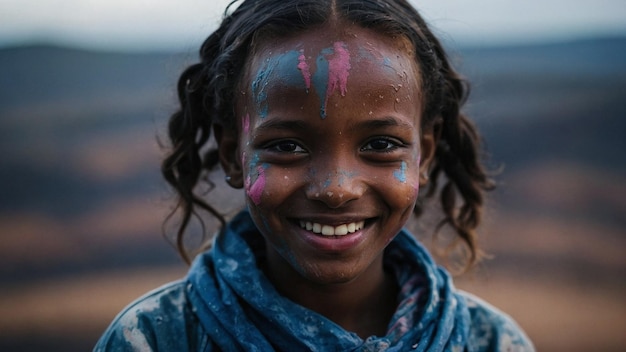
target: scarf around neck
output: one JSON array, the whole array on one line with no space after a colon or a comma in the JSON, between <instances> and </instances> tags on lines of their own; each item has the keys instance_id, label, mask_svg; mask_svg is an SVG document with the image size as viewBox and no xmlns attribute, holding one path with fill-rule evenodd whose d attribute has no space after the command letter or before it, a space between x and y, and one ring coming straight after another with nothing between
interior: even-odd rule
<instances>
[{"instance_id":1,"label":"scarf around neck","mask_svg":"<svg viewBox=\"0 0 626 352\"><path fill-rule=\"evenodd\" d=\"M465 300L457 294L447 273L436 265L431 257L407 230L402 230L384 251L384 263L394 273L400 288L399 304L390 322L386 336L373 336L363 339L321 315L295 303L279 294L257 265L258 256L263 255L263 239L246 210L232 219L216 238L213 248L195 259L187 278L187 295L201 324L213 343L222 350L235 351L405 351L463 351L469 332L470 316Z\"/></svg>"}]
</instances>

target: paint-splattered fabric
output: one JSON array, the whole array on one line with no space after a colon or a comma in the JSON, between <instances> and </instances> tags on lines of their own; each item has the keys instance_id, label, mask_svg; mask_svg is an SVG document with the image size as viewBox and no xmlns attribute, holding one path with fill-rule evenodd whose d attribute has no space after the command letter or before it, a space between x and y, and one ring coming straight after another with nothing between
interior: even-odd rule
<instances>
[{"instance_id":1,"label":"paint-splattered fabric","mask_svg":"<svg viewBox=\"0 0 626 352\"><path fill-rule=\"evenodd\" d=\"M292 302L279 294L257 265L263 258L263 240L246 211L236 217L217 237L213 249L196 258L186 279L169 284L148 294L126 308L114 321L98 342L95 351L472 351L534 351L532 344L516 324L507 316L477 298L455 289L447 273L436 266L429 254L406 231L402 231L387 248L385 254L385 265L394 272L400 287L399 305L390 323L387 335L382 337L373 336L363 339L316 313Z\"/></svg>"}]
</instances>

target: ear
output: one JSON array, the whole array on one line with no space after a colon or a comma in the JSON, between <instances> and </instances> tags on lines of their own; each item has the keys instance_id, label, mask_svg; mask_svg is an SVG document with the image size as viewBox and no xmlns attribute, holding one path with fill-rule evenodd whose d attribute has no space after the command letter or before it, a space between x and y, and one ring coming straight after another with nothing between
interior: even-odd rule
<instances>
[{"instance_id":1,"label":"ear","mask_svg":"<svg viewBox=\"0 0 626 352\"><path fill-rule=\"evenodd\" d=\"M430 168L435 156L435 153L441 133L442 122L441 118L437 118L434 123L423 130L420 142L420 163L419 172L420 170L419 183L421 187L427 184L429 180Z\"/></svg>"},{"instance_id":2,"label":"ear","mask_svg":"<svg viewBox=\"0 0 626 352\"><path fill-rule=\"evenodd\" d=\"M232 188L243 188L243 171L239 151L238 135L235 129L230 128L226 128L220 125L214 125L214 132L218 147L219 160L227 178L227 181Z\"/></svg>"}]
</instances>

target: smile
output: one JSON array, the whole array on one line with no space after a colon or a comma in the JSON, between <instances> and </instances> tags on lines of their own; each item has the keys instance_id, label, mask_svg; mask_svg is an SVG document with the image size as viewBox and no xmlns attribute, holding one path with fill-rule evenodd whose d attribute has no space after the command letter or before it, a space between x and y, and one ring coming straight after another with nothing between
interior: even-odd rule
<instances>
[{"instance_id":1,"label":"smile","mask_svg":"<svg viewBox=\"0 0 626 352\"><path fill-rule=\"evenodd\" d=\"M318 223L306 221L300 221L300 227L316 234L320 234L326 236L341 236L361 230L364 226L364 221L353 222L346 224L342 224L338 226L325 225Z\"/></svg>"}]
</instances>

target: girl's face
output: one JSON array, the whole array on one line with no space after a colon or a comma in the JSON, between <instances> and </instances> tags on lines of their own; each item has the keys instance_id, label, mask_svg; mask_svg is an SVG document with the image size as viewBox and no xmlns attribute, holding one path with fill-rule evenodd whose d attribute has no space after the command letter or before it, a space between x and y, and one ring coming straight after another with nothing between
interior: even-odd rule
<instances>
[{"instance_id":1,"label":"girl's face","mask_svg":"<svg viewBox=\"0 0 626 352\"><path fill-rule=\"evenodd\" d=\"M345 27L338 30L329 28L302 33L287 39L266 40L258 45L242 79L237 107L240 123L237 136L223 137L219 147L226 172L243 181L249 210L267 245L267 260L270 276L282 278L297 273L302 278L320 284L348 282L365 274L382 272L382 251L407 221L416 203L420 181L420 158L423 170L434 149L433 134L423 135L420 129L422 106L418 69L407 41L382 36L362 28Z\"/></svg>"}]
</instances>

